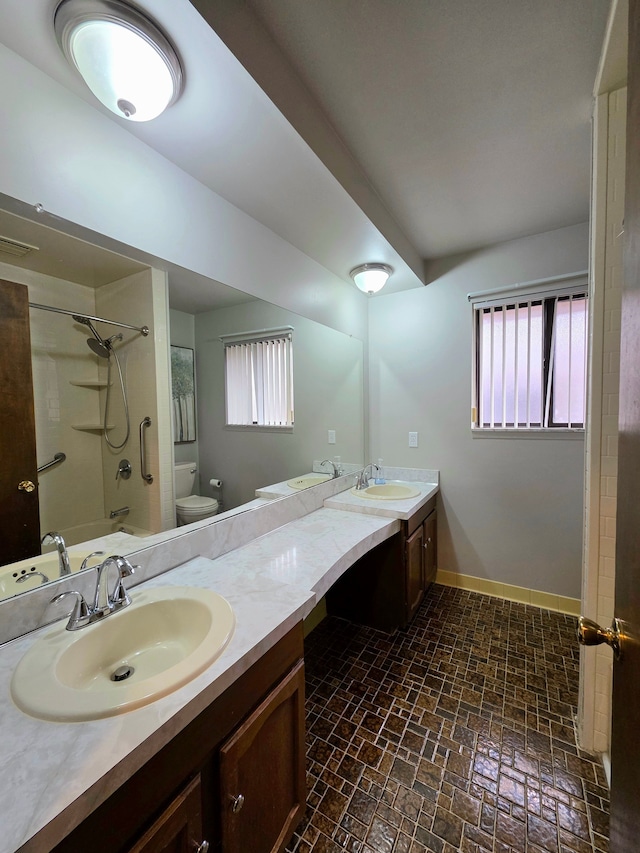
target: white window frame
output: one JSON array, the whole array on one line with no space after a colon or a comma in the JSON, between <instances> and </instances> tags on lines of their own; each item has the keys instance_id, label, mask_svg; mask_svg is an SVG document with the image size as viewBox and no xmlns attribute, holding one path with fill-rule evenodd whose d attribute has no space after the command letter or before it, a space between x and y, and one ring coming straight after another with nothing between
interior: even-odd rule
<instances>
[{"instance_id":1,"label":"white window frame","mask_svg":"<svg viewBox=\"0 0 640 853\"><path fill-rule=\"evenodd\" d=\"M225 402L225 426L232 429L270 431L292 431L294 426L293 371L293 326L221 336L224 348Z\"/></svg>"},{"instance_id":2,"label":"white window frame","mask_svg":"<svg viewBox=\"0 0 640 853\"><path fill-rule=\"evenodd\" d=\"M468 299L472 307L472 407L471 427L473 437L487 437L584 438L584 423L557 425L552 422L550 416L550 403L553 390L553 364L551 360L547 368L544 356L541 366L544 376L542 384L542 400L543 415L542 422L532 424L528 419L518 423L507 423L503 409L503 418L481 423L481 376L480 329L481 315L492 310L497 312L509 307L543 304L542 319L548 327L543 333L543 340L553 348L553 335L556 316L550 317L550 308L545 313L545 305L551 302L557 305L557 300L584 296L587 306L585 325L585 385L587 375L586 371L588 340L588 301L589 297L588 272L583 272L468 294ZM586 391L585 387L585 415L586 419Z\"/></svg>"}]
</instances>

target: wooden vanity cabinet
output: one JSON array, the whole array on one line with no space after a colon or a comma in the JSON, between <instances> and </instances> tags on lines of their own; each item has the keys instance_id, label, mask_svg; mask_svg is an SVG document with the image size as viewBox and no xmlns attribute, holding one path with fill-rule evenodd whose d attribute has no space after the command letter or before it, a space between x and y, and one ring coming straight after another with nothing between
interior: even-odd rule
<instances>
[{"instance_id":1,"label":"wooden vanity cabinet","mask_svg":"<svg viewBox=\"0 0 640 853\"><path fill-rule=\"evenodd\" d=\"M200 773L196 776L163 812L145 834L131 849L130 853L198 853L206 853L207 849L203 834L202 819L202 789Z\"/></svg>"},{"instance_id":2,"label":"wooden vanity cabinet","mask_svg":"<svg viewBox=\"0 0 640 853\"><path fill-rule=\"evenodd\" d=\"M303 633L301 623L295 627L181 731L52 850L56 853L233 853L278 853L288 843L305 810L305 759Z\"/></svg>"},{"instance_id":3,"label":"wooden vanity cabinet","mask_svg":"<svg viewBox=\"0 0 640 853\"><path fill-rule=\"evenodd\" d=\"M262 703L220 748L219 763L222 850L226 853L275 853L283 848L303 815L305 807L304 678L301 661L276 687ZM291 737L291 732L299 732L301 737Z\"/></svg>"},{"instance_id":4,"label":"wooden vanity cabinet","mask_svg":"<svg viewBox=\"0 0 640 853\"><path fill-rule=\"evenodd\" d=\"M402 528L399 533L379 545L361 558L333 586L326 596L328 613L389 632L407 626L414 616L435 576L437 564L436 501L435 495L406 521L402 521Z\"/></svg>"},{"instance_id":5,"label":"wooden vanity cabinet","mask_svg":"<svg viewBox=\"0 0 640 853\"><path fill-rule=\"evenodd\" d=\"M432 509L426 518L421 522L417 522L417 526L406 539L405 551L406 581L407 590L406 599L406 623L410 622L422 602L425 593L435 578L437 567L437 521L436 510Z\"/></svg>"}]
</instances>

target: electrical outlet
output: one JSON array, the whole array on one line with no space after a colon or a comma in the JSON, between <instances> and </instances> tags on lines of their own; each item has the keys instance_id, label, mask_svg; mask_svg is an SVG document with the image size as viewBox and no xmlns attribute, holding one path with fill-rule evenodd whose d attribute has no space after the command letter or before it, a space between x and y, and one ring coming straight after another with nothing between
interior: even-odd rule
<instances>
[{"instance_id":1,"label":"electrical outlet","mask_svg":"<svg viewBox=\"0 0 640 853\"><path fill-rule=\"evenodd\" d=\"M328 430L328 444L336 444L336 431L334 430Z\"/></svg>"},{"instance_id":2,"label":"electrical outlet","mask_svg":"<svg viewBox=\"0 0 640 853\"><path fill-rule=\"evenodd\" d=\"M408 446L411 448L418 448L418 432L409 432L408 437Z\"/></svg>"}]
</instances>

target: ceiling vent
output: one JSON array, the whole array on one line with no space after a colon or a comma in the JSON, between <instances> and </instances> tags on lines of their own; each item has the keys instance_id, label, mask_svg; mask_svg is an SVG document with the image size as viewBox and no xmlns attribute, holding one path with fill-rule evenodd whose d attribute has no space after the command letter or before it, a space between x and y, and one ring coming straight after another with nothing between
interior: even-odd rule
<instances>
[{"instance_id":1,"label":"ceiling vent","mask_svg":"<svg viewBox=\"0 0 640 853\"><path fill-rule=\"evenodd\" d=\"M17 242L9 238L0 236L0 252L11 255L15 257L23 257L33 251L38 251L38 247L27 244Z\"/></svg>"}]
</instances>

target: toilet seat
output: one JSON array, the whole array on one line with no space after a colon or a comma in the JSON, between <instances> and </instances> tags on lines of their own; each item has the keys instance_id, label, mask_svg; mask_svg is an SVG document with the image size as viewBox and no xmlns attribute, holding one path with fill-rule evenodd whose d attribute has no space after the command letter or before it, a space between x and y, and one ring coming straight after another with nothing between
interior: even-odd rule
<instances>
[{"instance_id":1,"label":"toilet seat","mask_svg":"<svg viewBox=\"0 0 640 853\"><path fill-rule=\"evenodd\" d=\"M216 509L218 508L218 501L210 497L195 495L190 495L186 497L176 499L175 503L177 509L186 514L195 514Z\"/></svg>"},{"instance_id":2,"label":"toilet seat","mask_svg":"<svg viewBox=\"0 0 640 853\"><path fill-rule=\"evenodd\" d=\"M217 514L219 510L219 504L216 499L197 495L191 495L186 497L177 499L175 503L178 525L188 524L196 521L200 521L213 516Z\"/></svg>"}]
</instances>

